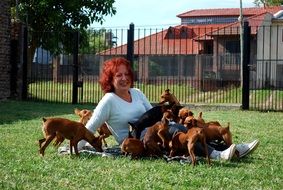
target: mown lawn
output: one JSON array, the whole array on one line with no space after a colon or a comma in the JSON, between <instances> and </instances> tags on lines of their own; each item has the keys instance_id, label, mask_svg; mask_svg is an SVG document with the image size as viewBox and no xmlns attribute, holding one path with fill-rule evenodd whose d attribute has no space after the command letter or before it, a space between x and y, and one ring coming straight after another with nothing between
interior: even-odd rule
<instances>
[{"instance_id":1,"label":"mown lawn","mask_svg":"<svg viewBox=\"0 0 283 190\"><path fill-rule=\"evenodd\" d=\"M234 159L230 162L214 161L210 167L204 161L200 161L196 167L189 165L183 165L178 162L172 162L168 163L161 159L152 160L148 159L132 160L126 157L111 158L81 155L81 157L59 156L56 149L50 145L47 149L45 157L41 158L38 153L37 139L42 138L41 123L41 117L59 116L75 120L79 119L73 114L74 107L92 109L93 105L82 105L60 104L25 102L15 101L1 101L0 106L1 111L0 118L0 189L158 189L162 190L167 189L260 189L283 189L283 148L282 144L283 134L283 112L263 112L232 110L202 110L204 119L209 120L218 120L224 124L230 122L234 143L248 142L259 138L260 144L257 150L251 155L240 160ZM113 138L107 138L108 144L115 145ZM199 113L200 109L194 109L195 113Z\"/></svg>"}]
</instances>

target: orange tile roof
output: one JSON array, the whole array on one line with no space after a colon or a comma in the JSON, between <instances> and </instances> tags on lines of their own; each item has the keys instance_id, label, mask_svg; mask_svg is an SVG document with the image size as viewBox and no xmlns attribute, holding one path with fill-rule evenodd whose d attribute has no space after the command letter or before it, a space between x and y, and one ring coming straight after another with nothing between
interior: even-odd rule
<instances>
[{"instance_id":1,"label":"orange tile roof","mask_svg":"<svg viewBox=\"0 0 283 190\"><path fill-rule=\"evenodd\" d=\"M181 25L173 27L169 27L168 29L162 31L145 37L134 41L134 54L145 55L162 55L166 54L170 55L179 54L198 54L198 51L202 48L199 42L195 41L193 37L199 36L209 32L211 32L224 26L228 24L212 24L208 26L200 25L192 25L194 26ZM127 44L98 53L101 55L115 55L113 54L123 55L127 53ZM192 38L188 38L184 39L180 38L180 34L179 34L182 29L184 30L187 29L191 32ZM170 29L175 31L177 35L172 38L165 37Z\"/></svg>"},{"instance_id":2,"label":"orange tile roof","mask_svg":"<svg viewBox=\"0 0 283 190\"><path fill-rule=\"evenodd\" d=\"M203 49L202 45L198 40L212 40L212 35L239 35L239 22L234 22L234 23L198 25L181 25L170 27L167 29L134 41L134 54L143 55L160 55L191 54L199 54L199 50ZM283 9L282 5L275 7L270 7L266 9L262 8L244 8L243 15L253 15L248 17L249 25L252 26L251 34L256 34L258 26L260 26L263 20L265 15L269 12L273 14ZM231 9L209 9L195 10L191 11L178 15L180 18L194 16L198 15L204 16L211 15L220 16L239 15L239 9L233 8ZM123 55L127 54L127 44L126 44L98 53L101 55ZM190 38L182 38L181 32L185 32ZM169 29L174 33L172 38L168 33Z\"/></svg>"},{"instance_id":3,"label":"orange tile roof","mask_svg":"<svg viewBox=\"0 0 283 190\"><path fill-rule=\"evenodd\" d=\"M181 18L188 17L195 17L214 16L239 16L240 12L240 9L238 8L223 8L219 9L203 9L193 10L183 13L177 15L177 17ZM243 8L243 16L250 16L260 14L267 12L269 12L273 14L279 11L279 10L283 10L283 7L281 6L275 6L271 7L265 7L267 8L261 7Z\"/></svg>"}]
</instances>

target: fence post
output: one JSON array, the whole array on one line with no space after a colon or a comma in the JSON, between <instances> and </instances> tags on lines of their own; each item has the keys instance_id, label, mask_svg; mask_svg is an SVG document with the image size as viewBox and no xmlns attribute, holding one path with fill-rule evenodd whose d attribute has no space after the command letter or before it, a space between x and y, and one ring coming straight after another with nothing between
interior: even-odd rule
<instances>
[{"instance_id":1,"label":"fence post","mask_svg":"<svg viewBox=\"0 0 283 190\"><path fill-rule=\"evenodd\" d=\"M24 27L23 36L23 48L22 52L23 54L23 58L22 75L22 87L21 94L22 100L27 100L28 88L27 82L28 68L28 49L28 30L26 26Z\"/></svg>"},{"instance_id":2,"label":"fence post","mask_svg":"<svg viewBox=\"0 0 283 190\"><path fill-rule=\"evenodd\" d=\"M132 22L129 26L129 28L127 32L127 59L130 63L133 70L134 53L134 25Z\"/></svg>"},{"instance_id":3,"label":"fence post","mask_svg":"<svg viewBox=\"0 0 283 190\"><path fill-rule=\"evenodd\" d=\"M250 54L250 41L251 29L247 21L244 22L243 35L243 63L242 68L243 72L242 81L243 79L242 94L242 109L244 110L248 110L249 108L249 83L250 79L249 74Z\"/></svg>"},{"instance_id":4,"label":"fence post","mask_svg":"<svg viewBox=\"0 0 283 190\"><path fill-rule=\"evenodd\" d=\"M19 49L19 39L12 39L11 42L10 46L11 52L11 56L10 60L11 66L10 81L10 96L14 98L15 97L16 97L18 93L17 92L18 73L18 67L17 62L19 57L18 53Z\"/></svg>"},{"instance_id":5,"label":"fence post","mask_svg":"<svg viewBox=\"0 0 283 190\"><path fill-rule=\"evenodd\" d=\"M78 52L79 54L78 50L79 44L78 46L79 40L79 32L77 31L76 30L73 34L74 43L73 52L73 83L72 100L72 104L77 104L78 102Z\"/></svg>"}]
</instances>

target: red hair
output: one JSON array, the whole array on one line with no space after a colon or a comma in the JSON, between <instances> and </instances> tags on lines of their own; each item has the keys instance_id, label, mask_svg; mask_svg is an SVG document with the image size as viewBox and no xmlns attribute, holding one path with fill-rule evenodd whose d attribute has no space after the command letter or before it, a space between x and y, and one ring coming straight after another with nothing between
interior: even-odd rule
<instances>
[{"instance_id":1,"label":"red hair","mask_svg":"<svg viewBox=\"0 0 283 190\"><path fill-rule=\"evenodd\" d=\"M110 92L114 92L114 87L112 83L113 82L113 78L117 71L119 66L121 65L125 65L127 69L130 78L131 86L132 88L133 86L133 77L134 79L132 68L131 70L130 62L126 59L122 57L117 57L119 58L113 58L109 60L108 60L104 63L101 75L99 81L100 84L103 92L105 93Z\"/></svg>"}]
</instances>

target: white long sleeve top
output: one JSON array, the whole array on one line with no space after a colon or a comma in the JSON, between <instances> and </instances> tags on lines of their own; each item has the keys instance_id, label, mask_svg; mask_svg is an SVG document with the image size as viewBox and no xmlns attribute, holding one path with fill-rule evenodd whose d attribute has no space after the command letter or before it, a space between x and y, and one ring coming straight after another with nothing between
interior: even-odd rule
<instances>
[{"instance_id":1,"label":"white long sleeve top","mask_svg":"<svg viewBox=\"0 0 283 190\"><path fill-rule=\"evenodd\" d=\"M88 122L87 122L86 126L90 131L95 132L98 127L101 126L105 121L109 128L109 129L117 142L121 144L128 135L129 128L128 126L128 122L134 122L138 120L140 116L148 110L152 108L152 106L146 97L139 89L135 88L130 88L129 91L133 102L128 102L124 100L118 96L114 93L106 93L100 101L97 106L94 110L92 116ZM80 143L79 147L82 147L83 143Z\"/></svg>"}]
</instances>

